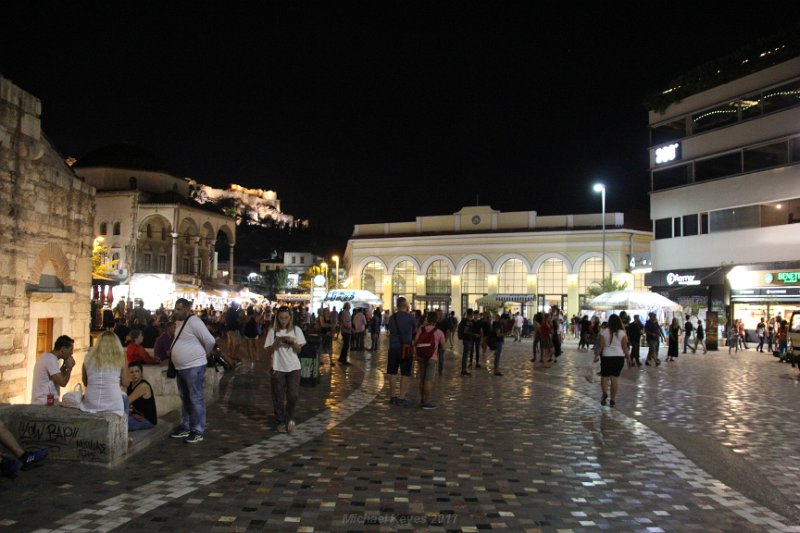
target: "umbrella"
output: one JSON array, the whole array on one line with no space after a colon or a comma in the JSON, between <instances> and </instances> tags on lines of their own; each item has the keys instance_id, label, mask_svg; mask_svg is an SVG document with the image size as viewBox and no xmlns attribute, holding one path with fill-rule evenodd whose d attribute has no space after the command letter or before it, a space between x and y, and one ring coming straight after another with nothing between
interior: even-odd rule
<instances>
[{"instance_id":1,"label":"umbrella","mask_svg":"<svg viewBox=\"0 0 800 533\"><path fill-rule=\"evenodd\" d=\"M497 308L501 306L501 302L497 298L495 293L490 293L476 300L476 304L480 306L492 308Z\"/></svg>"},{"instance_id":2,"label":"umbrella","mask_svg":"<svg viewBox=\"0 0 800 533\"><path fill-rule=\"evenodd\" d=\"M614 291L601 294L586 304L587 308L595 310L617 310L640 309L667 309L671 311L683 311L683 306L657 293L646 291Z\"/></svg>"}]
</instances>

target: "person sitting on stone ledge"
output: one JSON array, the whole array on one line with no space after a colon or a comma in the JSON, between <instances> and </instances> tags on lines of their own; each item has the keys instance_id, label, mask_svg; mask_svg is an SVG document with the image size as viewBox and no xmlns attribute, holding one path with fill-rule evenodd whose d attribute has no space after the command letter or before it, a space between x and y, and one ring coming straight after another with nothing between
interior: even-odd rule
<instances>
[{"instance_id":1,"label":"person sitting on stone ledge","mask_svg":"<svg viewBox=\"0 0 800 533\"><path fill-rule=\"evenodd\" d=\"M128 430L133 431L153 428L157 423L157 412L155 400L155 395L149 382L143 379L143 364L139 361L133 361L128 364L130 378L130 382L127 388L128 420Z\"/></svg>"},{"instance_id":2,"label":"person sitting on stone ledge","mask_svg":"<svg viewBox=\"0 0 800 533\"><path fill-rule=\"evenodd\" d=\"M0 421L0 442L13 454L14 458L3 457L0 461L0 473L4 476L13 476L21 467L25 469L38 463L44 459L48 454L48 448L42 448L31 451L25 451L2 421Z\"/></svg>"},{"instance_id":3,"label":"person sitting on stone ledge","mask_svg":"<svg viewBox=\"0 0 800 533\"><path fill-rule=\"evenodd\" d=\"M154 356L157 361L162 362L168 359L168 352L175 336L175 321L171 321L161 326L163 331L156 341L154 348Z\"/></svg>"},{"instance_id":4,"label":"person sitting on stone ledge","mask_svg":"<svg viewBox=\"0 0 800 533\"><path fill-rule=\"evenodd\" d=\"M83 364L82 375L82 380L86 389L80 409L87 412L113 412L126 417L124 397L128 396L120 390L121 386L127 388L130 380L125 359L125 353L116 335L112 332L103 332L98 338L96 344L86 356Z\"/></svg>"},{"instance_id":5,"label":"person sitting on stone ledge","mask_svg":"<svg viewBox=\"0 0 800 533\"><path fill-rule=\"evenodd\" d=\"M63 334L56 339L52 352L43 352L35 363L32 396L32 405L45 405L48 401L48 396L52 394L57 401L60 397L60 388L67 385L70 380L72 368L76 364L73 356L74 340ZM59 368L58 359L64 359L63 363Z\"/></svg>"},{"instance_id":6,"label":"person sitting on stone ledge","mask_svg":"<svg viewBox=\"0 0 800 533\"><path fill-rule=\"evenodd\" d=\"M130 341L126 349L126 358L128 363L135 361L140 361L145 364L159 364L159 361L152 357L142 345L143 340L144 338L142 330L135 328L130 331Z\"/></svg>"}]
</instances>

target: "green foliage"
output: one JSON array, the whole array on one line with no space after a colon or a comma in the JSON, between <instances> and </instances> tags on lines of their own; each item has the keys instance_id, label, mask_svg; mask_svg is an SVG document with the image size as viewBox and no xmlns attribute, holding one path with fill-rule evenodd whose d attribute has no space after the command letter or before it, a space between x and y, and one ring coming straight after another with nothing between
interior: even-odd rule
<instances>
[{"instance_id":1,"label":"green foliage","mask_svg":"<svg viewBox=\"0 0 800 533\"><path fill-rule=\"evenodd\" d=\"M628 282L620 282L613 279L610 276L604 279L600 282L594 282L587 288L586 297L591 299L607 292L622 291L628 288Z\"/></svg>"},{"instance_id":2,"label":"green foliage","mask_svg":"<svg viewBox=\"0 0 800 533\"><path fill-rule=\"evenodd\" d=\"M111 275L119 261L117 260L105 261L109 256L109 247L97 238L94 243L92 253L92 275L93 279L108 280L112 279Z\"/></svg>"},{"instance_id":3,"label":"green foliage","mask_svg":"<svg viewBox=\"0 0 800 533\"><path fill-rule=\"evenodd\" d=\"M268 294L275 294L285 289L288 284L288 271L280 268L279 269L266 271L260 276L263 280L263 284Z\"/></svg>"}]
</instances>

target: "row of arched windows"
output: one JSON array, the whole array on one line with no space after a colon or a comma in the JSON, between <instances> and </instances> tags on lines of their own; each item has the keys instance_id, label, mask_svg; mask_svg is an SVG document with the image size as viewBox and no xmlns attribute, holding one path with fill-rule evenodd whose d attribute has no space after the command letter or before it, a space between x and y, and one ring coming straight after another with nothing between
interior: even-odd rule
<instances>
[{"instance_id":1,"label":"row of arched windows","mask_svg":"<svg viewBox=\"0 0 800 533\"><path fill-rule=\"evenodd\" d=\"M109 223L105 222L101 222L99 225L99 229L98 234L104 236L108 235L108 229ZM113 235L120 235L121 231L121 224L118 220L112 223L112 227Z\"/></svg>"},{"instance_id":2,"label":"row of arched windows","mask_svg":"<svg viewBox=\"0 0 800 533\"><path fill-rule=\"evenodd\" d=\"M537 272L537 291L541 294L566 294L568 268L564 261L557 258L549 258L541 264ZM524 294L528 292L528 269L520 259L508 259L498 270L497 290L500 294ZM467 262L460 273L462 294L486 294L488 290L488 274L486 264L480 260L474 259ZM452 273L446 260L435 260L428 267L424 274L426 294L450 294ZM392 294L413 294L416 289L416 278L418 274L414 264L409 261L401 261L392 272ZM587 259L582 263L578 273L579 294L585 294L590 284L601 281L603 274L603 261L598 257ZM383 294L383 267L378 261L372 261L363 268L361 278L361 287L378 295ZM607 277L612 271L610 265L607 261L605 271Z\"/></svg>"}]
</instances>

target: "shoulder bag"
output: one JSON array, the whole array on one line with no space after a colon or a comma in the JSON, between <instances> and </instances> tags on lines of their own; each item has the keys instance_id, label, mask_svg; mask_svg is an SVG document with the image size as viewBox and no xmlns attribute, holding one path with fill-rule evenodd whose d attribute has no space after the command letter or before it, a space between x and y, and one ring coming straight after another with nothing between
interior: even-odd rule
<instances>
[{"instance_id":1,"label":"shoulder bag","mask_svg":"<svg viewBox=\"0 0 800 533\"><path fill-rule=\"evenodd\" d=\"M167 354L168 356L168 366L166 374L166 377L170 379L175 379L177 375L177 371L171 359L171 353L172 349L180 336L186 324L191 317L191 314L183 323L178 333L173 341Z\"/></svg>"}]
</instances>

